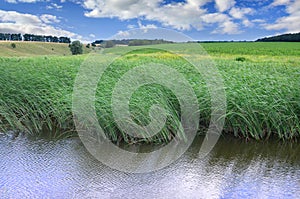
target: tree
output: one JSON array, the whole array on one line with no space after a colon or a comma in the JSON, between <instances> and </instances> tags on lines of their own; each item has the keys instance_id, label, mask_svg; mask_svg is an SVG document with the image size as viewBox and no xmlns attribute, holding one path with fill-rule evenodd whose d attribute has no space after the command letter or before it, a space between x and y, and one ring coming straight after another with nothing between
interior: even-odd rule
<instances>
[{"instance_id":1,"label":"tree","mask_svg":"<svg viewBox=\"0 0 300 199\"><path fill-rule=\"evenodd\" d=\"M82 46L81 42L77 40L78 41L73 41L69 46L72 53L72 55L82 54L83 52Z\"/></svg>"},{"instance_id":2,"label":"tree","mask_svg":"<svg viewBox=\"0 0 300 199\"><path fill-rule=\"evenodd\" d=\"M266 37L261 39L255 40L258 42L299 42L300 40L300 31L299 33L289 34L277 35L279 36Z\"/></svg>"},{"instance_id":3,"label":"tree","mask_svg":"<svg viewBox=\"0 0 300 199\"><path fill-rule=\"evenodd\" d=\"M115 43L113 41L109 40L105 42L105 48L110 48L115 46Z\"/></svg>"}]
</instances>

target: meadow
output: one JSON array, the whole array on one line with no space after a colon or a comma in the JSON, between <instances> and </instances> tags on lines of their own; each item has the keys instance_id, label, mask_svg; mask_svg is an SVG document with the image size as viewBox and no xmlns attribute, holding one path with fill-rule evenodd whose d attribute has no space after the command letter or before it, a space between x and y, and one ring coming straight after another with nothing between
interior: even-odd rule
<instances>
[{"instance_id":1,"label":"meadow","mask_svg":"<svg viewBox=\"0 0 300 199\"><path fill-rule=\"evenodd\" d=\"M250 43L207 43L201 44L211 57L224 80L227 102L227 110L223 135L229 134L245 139L255 139L260 140L272 137L287 140L296 140L300 134L300 45L296 43ZM2 53L0 60L0 131L17 130L26 132L31 135L58 138L76 135L72 114L72 98L74 81L82 63L89 55L69 56L58 55L54 56L42 55L34 57L30 55L23 57L18 56L14 57ZM107 69L98 84L95 104L99 123L107 135L114 141L123 140L130 143L135 142L167 142L174 137L180 120L180 109L178 101L171 91L159 85L149 86L144 86L134 93L129 104L133 120L140 125L145 125L149 123L149 108L156 103L162 104L167 111L167 120L166 124L160 133L153 137L145 139L137 139L125 134L118 127L113 119L111 107L111 98L113 89L118 80L129 70L144 63L151 62L171 65L178 71L183 74L193 88L198 100L200 108L199 134L204 133L208 127L210 119L210 95L200 74L188 64L179 56L175 56L168 52L156 50L160 45L146 46L148 47L116 47L104 50L104 56L123 54L125 48L133 51L114 61ZM197 53L196 49L186 49L183 44L171 44L178 54L187 54L191 51Z\"/></svg>"},{"instance_id":2,"label":"meadow","mask_svg":"<svg viewBox=\"0 0 300 199\"><path fill-rule=\"evenodd\" d=\"M71 55L71 53L69 49L68 44L62 43L54 43L36 42L14 41L0 41L0 57L33 57L45 55L46 56L66 56ZM83 47L84 53L87 53L91 50ZM12 44L16 44L14 48L13 49Z\"/></svg>"}]
</instances>

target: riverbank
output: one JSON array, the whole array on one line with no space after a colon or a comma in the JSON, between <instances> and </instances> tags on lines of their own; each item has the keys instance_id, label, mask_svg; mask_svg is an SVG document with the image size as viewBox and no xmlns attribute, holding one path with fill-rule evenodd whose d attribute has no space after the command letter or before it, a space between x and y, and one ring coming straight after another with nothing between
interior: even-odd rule
<instances>
[{"instance_id":1,"label":"riverbank","mask_svg":"<svg viewBox=\"0 0 300 199\"><path fill-rule=\"evenodd\" d=\"M267 139L271 137L287 140L297 139L300 135L300 66L299 62L300 50L298 46L282 45L281 48L286 48L286 54L271 54L269 48L270 43L265 43L265 48L259 47L254 54L252 42L246 52L247 42L241 48L240 53L236 53L237 49L232 46L232 53L225 50L221 52L218 46L206 46L224 80L227 102L227 113L223 133L246 139ZM17 129L33 135L59 138L76 135L72 114L72 101L73 85L81 64L85 60L86 55L79 56L53 56L0 58L0 130L3 132ZM142 141L162 143L167 142L174 137L180 120L180 106L172 93L158 85L152 87L146 86L138 90L131 98L130 110L135 121L142 125L149 123L149 109L152 104L158 103L163 104L169 115L166 126L162 130L160 134L149 139L136 139L122 133L114 121L111 108L111 95L117 81L128 71L134 67L151 60L157 63L169 64L182 73L192 86L200 104L200 119L199 123L202 134L208 128L210 117L210 95L201 76L196 72L179 57L175 57L166 52L144 50L137 50L115 61L104 74L98 85L95 105L99 123L110 139L115 141L122 140L131 143ZM112 53L122 54L122 48L130 47L118 47L106 50L103 55L108 56ZM183 51L182 44L175 44ZM237 57L245 57L245 60L238 60ZM261 52L258 60L257 51ZM149 46L150 49L156 46Z\"/></svg>"}]
</instances>

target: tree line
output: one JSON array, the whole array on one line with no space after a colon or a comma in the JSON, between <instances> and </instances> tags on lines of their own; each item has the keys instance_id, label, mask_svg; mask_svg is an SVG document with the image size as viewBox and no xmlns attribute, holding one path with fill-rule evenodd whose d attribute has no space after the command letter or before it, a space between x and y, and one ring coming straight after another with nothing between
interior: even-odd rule
<instances>
[{"instance_id":1,"label":"tree line","mask_svg":"<svg viewBox=\"0 0 300 199\"><path fill-rule=\"evenodd\" d=\"M19 34L4 33L0 33L0 41L32 41L45 42L62 43L71 43L71 39L67 37L63 37L49 36L42 35L26 34L23 35L19 33Z\"/></svg>"},{"instance_id":2,"label":"tree line","mask_svg":"<svg viewBox=\"0 0 300 199\"><path fill-rule=\"evenodd\" d=\"M291 33L289 34L284 34L276 36L268 37L266 37L261 39L255 40L258 42L300 42L300 33L296 33L292 34Z\"/></svg>"},{"instance_id":3,"label":"tree line","mask_svg":"<svg viewBox=\"0 0 300 199\"><path fill-rule=\"evenodd\" d=\"M91 43L92 46L100 45L106 48L108 48L112 47L116 45L121 45L136 46L147 45L162 44L169 43L173 43L172 41L168 41L161 39L147 40L149 39L124 39L120 40L97 40Z\"/></svg>"}]
</instances>

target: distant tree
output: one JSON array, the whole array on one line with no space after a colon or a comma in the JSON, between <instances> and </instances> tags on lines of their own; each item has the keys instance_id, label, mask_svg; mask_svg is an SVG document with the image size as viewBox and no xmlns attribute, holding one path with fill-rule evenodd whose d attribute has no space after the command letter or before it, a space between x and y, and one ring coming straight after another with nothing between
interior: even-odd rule
<instances>
[{"instance_id":1,"label":"distant tree","mask_svg":"<svg viewBox=\"0 0 300 199\"><path fill-rule=\"evenodd\" d=\"M86 48L90 48L90 44L88 44L87 43Z\"/></svg>"},{"instance_id":2,"label":"distant tree","mask_svg":"<svg viewBox=\"0 0 300 199\"><path fill-rule=\"evenodd\" d=\"M31 41L31 35L29 34L24 34L23 37L24 37L24 41Z\"/></svg>"},{"instance_id":3,"label":"distant tree","mask_svg":"<svg viewBox=\"0 0 300 199\"><path fill-rule=\"evenodd\" d=\"M11 41L21 41L22 39L21 34L11 34Z\"/></svg>"},{"instance_id":4,"label":"distant tree","mask_svg":"<svg viewBox=\"0 0 300 199\"><path fill-rule=\"evenodd\" d=\"M59 42L59 38L55 36L54 35L52 42L57 43Z\"/></svg>"},{"instance_id":5,"label":"distant tree","mask_svg":"<svg viewBox=\"0 0 300 199\"><path fill-rule=\"evenodd\" d=\"M74 41L69 45L72 55L82 54L83 52L82 46L83 46L80 41L76 40L78 41Z\"/></svg>"},{"instance_id":6,"label":"distant tree","mask_svg":"<svg viewBox=\"0 0 300 199\"><path fill-rule=\"evenodd\" d=\"M71 43L71 42L70 38L66 37L59 37L59 43Z\"/></svg>"},{"instance_id":7,"label":"distant tree","mask_svg":"<svg viewBox=\"0 0 300 199\"><path fill-rule=\"evenodd\" d=\"M105 48L110 48L115 46L115 43L113 41L109 40L105 42Z\"/></svg>"},{"instance_id":8,"label":"distant tree","mask_svg":"<svg viewBox=\"0 0 300 199\"><path fill-rule=\"evenodd\" d=\"M271 37L266 37L261 39L255 40L258 42L300 42L300 31L299 33L289 34L284 34Z\"/></svg>"},{"instance_id":9,"label":"distant tree","mask_svg":"<svg viewBox=\"0 0 300 199\"><path fill-rule=\"evenodd\" d=\"M16 44L15 43L11 43L11 47L14 48L16 48Z\"/></svg>"},{"instance_id":10,"label":"distant tree","mask_svg":"<svg viewBox=\"0 0 300 199\"><path fill-rule=\"evenodd\" d=\"M97 40L92 43L96 44L100 44L103 43L103 40Z\"/></svg>"},{"instance_id":11,"label":"distant tree","mask_svg":"<svg viewBox=\"0 0 300 199\"><path fill-rule=\"evenodd\" d=\"M4 34L5 40L10 41L11 39L11 34L7 33Z\"/></svg>"}]
</instances>

